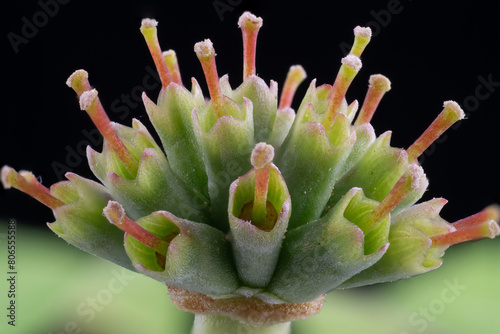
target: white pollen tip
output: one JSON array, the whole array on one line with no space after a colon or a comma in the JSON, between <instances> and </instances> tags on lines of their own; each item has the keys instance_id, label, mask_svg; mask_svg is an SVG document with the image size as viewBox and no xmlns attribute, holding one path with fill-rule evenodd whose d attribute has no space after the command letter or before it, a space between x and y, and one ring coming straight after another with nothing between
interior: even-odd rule
<instances>
[{"instance_id":1,"label":"white pollen tip","mask_svg":"<svg viewBox=\"0 0 500 334\"><path fill-rule=\"evenodd\" d=\"M121 204L115 201L108 201L108 202L107 206L103 209L103 213L106 218L108 219L111 224L118 225L122 222L125 216L125 211Z\"/></svg>"},{"instance_id":2,"label":"white pollen tip","mask_svg":"<svg viewBox=\"0 0 500 334\"><path fill-rule=\"evenodd\" d=\"M18 174L29 182L31 183L35 183L39 181L37 179L35 176L31 171L21 170Z\"/></svg>"},{"instance_id":3,"label":"white pollen tip","mask_svg":"<svg viewBox=\"0 0 500 334\"><path fill-rule=\"evenodd\" d=\"M199 42L195 44L194 49L195 53L197 54L198 58L206 58L211 56L215 56L215 50L213 46L213 44L210 39L206 39L203 41Z\"/></svg>"},{"instance_id":4,"label":"white pollen tip","mask_svg":"<svg viewBox=\"0 0 500 334\"><path fill-rule=\"evenodd\" d=\"M14 169L6 165L2 167L0 176L1 182L5 190L6 189L10 189L12 186L8 179L10 172Z\"/></svg>"},{"instance_id":5,"label":"white pollen tip","mask_svg":"<svg viewBox=\"0 0 500 334\"><path fill-rule=\"evenodd\" d=\"M488 223L488 237L492 239L499 235L500 235L500 227L494 220L490 220Z\"/></svg>"},{"instance_id":6,"label":"white pollen tip","mask_svg":"<svg viewBox=\"0 0 500 334\"><path fill-rule=\"evenodd\" d=\"M240 17L238 21L238 25L240 28L245 25L247 26L251 25L258 29L263 26L263 19L260 17L258 17L251 13L247 11L240 16Z\"/></svg>"},{"instance_id":7,"label":"white pollen tip","mask_svg":"<svg viewBox=\"0 0 500 334\"><path fill-rule=\"evenodd\" d=\"M264 167L273 161L274 155L274 147L263 142L256 145L252 152L251 157L251 163L254 168L259 169Z\"/></svg>"},{"instance_id":8,"label":"white pollen tip","mask_svg":"<svg viewBox=\"0 0 500 334\"><path fill-rule=\"evenodd\" d=\"M293 73L293 74L298 76L299 77L303 79L307 78L307 74L303 67L300 65L292 65L289 70L289 72Z\"/></svg>"},{"instance_id":9,"label":"white pollen tip","mask_svg":"<svg viewBox=\"0 0 500 334\"><path fill-rule=\"evenodd\" d=\"M382 90L386 92L390 90L391 88L391 83L389 79L383 75L379 74L374 74L376 75L371 75L369 79L369 85L374 87L380 90Z\"/></svg>"},{"instance_id":10,"label":"white pollen tip","mask_svg":"<svg viewBox=\"0 0 500 334\"><path fill-rule=\"evenodd\" d=\"M143 18L141 22L141 27L146 28L152 28L157 26L158 24L158 23L155 19L147 18Z\"/></svg>"},{"instance_id":11,"label":"white pollen tip","mask_svg":"<svg viewBox=\"0 0 500 334\"><path fill-rule=\"evenodd\" d=\"M80 106L81 110L87 110L91 105L98 95L98 93L96 89L91 89L93 90L86 91L80 95Z\"/></svg>"},{"instance_id":12,"label":"white pollen tip","mask_svg":"<svg viewBox=\"0 0 500 334\"><path fill-rule=\"evenodd\" d=\"M362 66L362 62L361 62L360 58L354 55L351 54L347 56L343 58L342 58L341 62L342 64L351 68L355 70L356 72L360 70Z\"/></svg>"},{"instance_id":13,"label":"white pollen tip","mask_svg":"<svg viewBox=\"0 0 500 334\"><path fill-rule=\"evenodd\" d=\"M164 51L162 54L163 57L176 57L176 52L174 50L170 49L171 50Z\"/></svg>"},{"instance_id":14,"label":"white pollen tip","mask_svg":"<svg viewBox=\"0 0 500 334\"><path fill-rule=\"evenodd\" d=\"M357 36L368 38L371 38L372 36L372 31L370 27L366 27L356 26L354 29L354 35Z\"/></svg>"},{"instance_id":15,"label":"white pollen tip","mask_svg":"<svg viewBox=\"0 0 500 334\"><path fill-rule=\"evenodd\" d=\"M408 167L408 171L411 182L411 186L412 190L418 190L421 186L425 184L426 175L422 167L416 164L410 164Z\"/></svg>"},{"instance_id":16,"label":"white pollen tip","mask_svg":"<svg viewBox=\"0 0 500 334\"><path fill-rule=\"evenodd\" d=\"M79 81L88 79L88 72L82 69L79 69L72 73L68 78L66 82L67 86L71 88L73 87L73 83L77 80Z\"/></svg>"},{"instance_id":17,"label":"white pollen tip","mask_svg":"<svg viewBox=\"0 0 500 334\"><path fill-rule=\"evenodd\" d=\"M465 118L465 114L464 112L457 102L453 101L449 100L451 101L446 101L442 104L445 109L449 109L453 111L456 115L458 120L464 119Z\"/></svg>"},{"instance_id":18,"label":"white pollen tip","mask_svg":"<svg viewBox=\"0 0 500 334\"><path fill-rule=\"evenodd\" d=\"M490 205L484 210L488 212L489 217L493 220L497 222L500 222L500 205L496 204L491 204L493 205Z\"/></svg>"}]
</instances>

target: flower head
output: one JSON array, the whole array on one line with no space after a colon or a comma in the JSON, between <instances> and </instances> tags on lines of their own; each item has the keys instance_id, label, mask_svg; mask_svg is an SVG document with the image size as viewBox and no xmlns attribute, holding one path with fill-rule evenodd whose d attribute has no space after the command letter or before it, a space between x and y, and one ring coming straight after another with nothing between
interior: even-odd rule
<instances>
[{"instance_id":1,"label":"flower head","mask_svg":"<svg viewBox=\"0 0 500 334\"><path fill-rule=\"evenodd\" d=\"M215 46L207 39L195 44L194 49L203 69L210 99L205 98L196 79L191 80L191 91L184 86L174 50L162 51L157 36L157 21L145 18L140 28L161 79L162 89L156 102L143 93L144 107L162 143L157 143L143 124L134 118L131 127L111 122L85 70L75 71L66 82L79 96L80 108L86 112L104 137L102 153L87 148L88 164L101 184L68 172L67 179L46 189L30 172L18 172L5 165L0 176L5 188L14 187L30 195L54 211L56 221L48 225L56 234L77 247L128 268L136 270L168 285L174 301L180 308L197 313L219 312L247 323L263 325L307 317L319 311L324 294L336 288L347 288L396 280L427 272L441 266L443 253L451 244L500 235L498 207L490 206L481 212L451 224L438 215L447 201L439 197L416 205L427 188L428 181L417 159L443 132L465 115L458 104L452 101L444 102L443 111L408 149L391 147L389 131L378 136L370 123L382 98L392 88L389 79L379 73L370 77L368 91L360 108L357 100L347 102L346 92L363 65L360 58L371 37L371 29L359 27L354 28L355 40L349 55L343 58L333 84L316 86L316 79L312 81L296 113L290 108L297 88L307 75L300 65L290 67L279 100L277 82L266 84L256 73L255 65L257 38L263 20L246 11L237 22L243 34L243 83L233 90L226 75L220 78L217 71ZM248 312L252 309L266 309L266 317L251 318Z\"/></svg>"}]
</instances>

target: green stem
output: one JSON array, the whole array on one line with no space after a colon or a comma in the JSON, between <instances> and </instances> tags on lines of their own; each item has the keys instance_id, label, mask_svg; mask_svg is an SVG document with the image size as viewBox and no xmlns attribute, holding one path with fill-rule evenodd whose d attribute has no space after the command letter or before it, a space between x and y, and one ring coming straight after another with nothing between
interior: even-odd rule
<instances>
[{"instance_id":1,"label":"green stem","mask_svg":"<svg viewBox=\"0 0 500 334\"><path fill-rule=\"evenodd\" d=\"M254 327L226 317L217 315L202 315L196 314L195 316L194 325L191 334L238 334L242 333L249 334L290 334L290 322L278 324L267 327Z\"/></svg>"}]
</instances>

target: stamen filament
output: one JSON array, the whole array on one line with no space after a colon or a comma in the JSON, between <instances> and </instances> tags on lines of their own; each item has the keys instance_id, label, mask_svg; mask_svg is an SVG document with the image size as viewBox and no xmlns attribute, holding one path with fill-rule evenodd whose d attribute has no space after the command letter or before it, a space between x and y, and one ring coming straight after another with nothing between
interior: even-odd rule
<instances>
[{"instance_id":1,"label":"stamen filament","mask_svg":"<svg viewBox=\"0 0 500 334\"><path fill-rule=\"evenodd\" d=\"M253 150L251 156L251 162L255 170L255 184L254 199L252 213L252 223L259 228L266 221L267 213L267 198L270 168L274 155L274 150L273 146L263 143L258 143Z\"/></svg>"},{"instance_id":2,"label":"stamen filament","mask_svg":"<svg viewBox=\"0 0 500 334\"><path fill-rule=\"evenodd\" d=\"M452 223L453 227L454 227L458 230L479 224L483 223L490 220L499 221L500 215L500 208L496 205L492 205L475 214Z\"/></svg>"},{"instance_id":3,"label":"stamen filament","mask_svg":"<svg viewBox=\"0 0 500 334\"><path fill-rule=\"evenodd\" d=\"M406 172L398 181L391 191L369 215L368 221L371 223L367 226L374 225L380 221L392 211L393 211L410 192L419 188L425 177L423 169L419 166L415 164L410 164Z\"/></svg>"},{"instance_id":4,"label":"stamen filament","mask_svg":"<svg viewBox=\"0 0 500 334\"><path fill-rule=\"evenodd\" d=\"M500 228L498 224L492 220L484 221L479 224L475 224L470 226L459 229L456 231L441 235L430 237L432 241L432 246L450 246L462 242L476 240L488 237L492 239L499 235L500 235Z\"/></svg>"},{"instance_id":5,"label":"stamen filament","mask_svg":"<svg viewBox=\"0 0 500 334\"><path fill-rule=\"evenodd\" d=\"M169 50L162 53L163 57L167 67L168 71L170 74L172 81L173 82L183 86L182 79L180 74L180 70L177 57L175 51L173 50Z\"/></svg>"},{"instance_id":6,"label":"stamen filament","mask_svg":"<svg viewBox=\"0 0 500 334\"><path fill-rule=\"evenodd\" d=\"M107 206L102 211L111 224L116 226L123 231L127 233L145 245L151 248L161 255L165 256L170 243L160 238L148 231L126 216L124 208L117 202L113 201L109 201Z\"/></svg>"},{"instance_id":7,"label":"stamen filament","mask_svg":"<svg viewBox=\"0 0 500 334\"><path fill-rule=\"evenodd\" d=\"M239 17L238 26L242 29L243 45L243 56L244 60L243 65L244 68L243 73L243 80L256 73L255 65L256 49L257 38L259 30L262 26L263 22L262 18L257 17L249 12L245 12Z\"/></svg>"},{"instance_id":8,"label":"stamen filament","mask_svg":"<svg viewBox=\"0 0 500 334\"><path fill-rule=\"evenodd\" d=\"M12 187L25 193L34 198L46 206L53 210L65 204L64 202L56 198L50 194L50 190L41 184L31 172L21 171L18 173L12 168L8 166L4 166L1 171L1 180L5 189L8 189Z\"/></svg>"},{"instance_id":9,"label":"stamen filament","mask_svg":"<svg viewBox=\"0 0 500 334\"><path fill-rule=\"evenodd\" d=\"M219 78L216 65L215 58L215 51L212 42L208 39L205 40L194 45L194 50L202 66L206 80L213 107L217 118L224 116L224 104L223 95L219 83Z\"/></svg>"},{"instance_id":10,"label":"stamen filament","mask_svg":"<svg viewBox=\"0 0 500 334\"><path fill-rule=\"evenodd\" d=\"M342 64L336 78L329 96L329 103L323 118L322 123L326 131L330 130L334 122L334 120L349 87L355 77L361 68L362 64L360 59L354 55L348 55L342 59Z\"/></svg>"},{"instance_id":11,"label":"stamen filament","mask_svg":"<svg viewBox=\"0 0 500 334\"><path fill-rule=\"evenodd\" d=\"M359 26L355 27L354 32L355 37L353 45L350 51L350 54L360 57L366 47L370 41L371 40L372 32L370 28L368 27L362 27Z\"/></svg>"},{"instance_id":12,"label":"stamen filament","mask_svg":"<svg viewBox=\"0 0 500 334\"><path fill-rule=\"evenodd\" d=\"M296 91L301 82L307 77L306 73L302 66L298 65L293 65L295 66L291 66L287 75L283 88L282 94L280 100L279 107L278 109L288 108L291 107L292 101Z\"/></svg>"},{"instance_id":13,"label":"stamen filament","mask_svg":"<svg viewBox=\"0 0 500 334\"><path fill-rule=\"evenodd\" d=\"M168 69L163 56L159 43L157 35L157 28L158 22L153 19L146 18L142 20L140 30L144 37L160 77L161 82L163 87L167 87L172 80Z\"/></svg>"},{"instance_id":14,"label":"stamen filament","mask_svg":"<svg viewBox=\"0 0 500 334\"><path fill-rule=\"evenodd\" d=\"M123 163L128 171L133 175L134 175L137 170L138 164L111 126L111 123L99 99L97 90L93 89L85 92L80 96L80 105L81 109L86 111L97 128L110 145L119 158Z\"/></svg>"},{"instance_id":15,"label":"stamen filament","mask_svg":"<svg viewBox=\"0 0 500 334\"><path fill-rule=\"evenodd\" d=\"M409 161L414 161L438 138L450 127L459 120L463 119L465 115L463 111L457 103L453 101L447 101L443 104L444 108L438 116L424 132L407 150Z\"/></svg>"},{"instance_id":16,"label":"stamen filament","mask_svg":"<svg viewBox=\"0 0 500 334\"><path fill-rule=\"evenodd\" d=\"M391 89L391 84L388 78L382 75L379 74L370 76L369 83L369 88L357 119L356 120L355 124L361 124L370 122L381 100L385 93Z\"/></svg>"}]
</instances>

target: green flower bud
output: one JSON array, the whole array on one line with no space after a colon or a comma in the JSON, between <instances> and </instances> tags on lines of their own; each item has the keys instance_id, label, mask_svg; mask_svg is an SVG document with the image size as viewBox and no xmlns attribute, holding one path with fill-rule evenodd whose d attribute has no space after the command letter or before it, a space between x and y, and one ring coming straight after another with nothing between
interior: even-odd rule
<instances>
[{"instance_id":1,"label":"green flower bud","mask_svg":"<svg viewBox=\"0 0 500 334\"><path fill-rule=\"evenodd\" d=\"M157 211L148 216L141 218L135 222L125 215L125 210L118 202L110 201L104 209L104 214L111 223L126 232L125 239L125 249L135 267L141 272L159 281L167 284L212 296L223 296L234 292L239 285L230 257L229 246L224 234L213 227L179 218L166 211Z\"/></svg>"},{"instance_id":2,"label":"green flower bud","mask_svg":"<svg viewBox=\"0 0 500 334\"><path fill-rule=\"evenodd\" d=\"M93 181L84 178L73 173L66 173L67 181L61 181L51 186L50 190L44 187L35 177L32 173L24 171L19 173L6 165L1 170L3 186L7 188L13 187L21 190L31 195L42 203L51 208L57 221L46 224L53 232L70 244L92 254L105 259L129 269L133 268L123 248L123 232L111 226L102 214L103 209L112 198L105 187Z\"/></svg>"},{"instance_id":3,"label":"green flower bud","mask_svg":"<svg viewBox=\"0 0 500 334\"><path fill-rule=\"evenodd\" d=\"M339 203L320 219L294 229L287 234L280 257L279 263L273 278L268 287L268 291L285 301L294 303L312 300L334 289L342 283L363 270L375 264L389 248L388 238L390 221L388 216L374 223L369 221L369 214L376 207L378 203L365 197L361 189L355 187L345 195Z\"/></svg>"},{"instance_id":4,"label":"green flower bud","mask_svg":"<svg viewBox=\"0 0 500 334\"><path fill-rule=\"evenodd\" d=\"M261 143L254 148L252 155L252 163L254 167L251 171L239 178L231 185L228 209L229 211L230 235L233 252L239 276L243 284L256 288L263 288L268 284L273 274L280 253L282 241L288 226L291 210L290 197L285 182L276 166L271 163L274 153L272 146Z\"/></svg>"}]
</instances>

